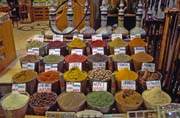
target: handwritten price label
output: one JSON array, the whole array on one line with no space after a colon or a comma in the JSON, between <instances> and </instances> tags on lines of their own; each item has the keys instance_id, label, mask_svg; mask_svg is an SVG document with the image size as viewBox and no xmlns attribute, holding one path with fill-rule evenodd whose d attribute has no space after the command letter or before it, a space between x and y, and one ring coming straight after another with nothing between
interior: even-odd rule
<instances>
[{"instance_id":1,"label":"handwritten price label","mask_svg":"<svg viewBox=\"0 0 180 118\"><path fill-rule=\"evenodd\" d=\"M104 48L102 47L98 47L96 48L92 48L92 54L94 55L98 53L104 55Z\"/></svg>"},{"instance_id":2,"label":"handwritten price label","mask_svg":"<svg viewBox=\"0 0 180 118\"><path fill-rule=\"evenodd\" d=\"M12 84L12 92L18 92L22 93L26 92L26 84Z\"/></svg>"},{"instance_id":3,"label":"handwritten price label","mask_svg":"<svg viewBox=\"0 0 180 118\"><path fill-rule=\"evenodd\" d=\"M122 40L122 34L112 34L112 40L114 40L116 38L121 38Z\"/></svg>"},{"instance_id":4,"label":"handwritten price label","mask_svg":"<svg viewBox=\"0 0 180 118\"><path fill-rule=\"evenodd\" d=\"M78 38L82 40L83 40L83 34L74 34L73 36L73 40L76 38Z\"/></svg>"},{"instance_id":5,"label":"handwritten price label","mask_svg":"<svg viewBox=\"0 0 180 118\"><path fill-rule=\"evenodd\" d=\"M23 71L24 70L28 70L29 69L34 70L35 68L35 63L23 63L22 66Z\"/></svg>"},{"instance_id":6,"label":"handwritten price label","mask_svg":"<svg viewBox=\"0 0 180 118\"><path fill-rule=\"evenodd\" d=\"M81 83L79 82L66 82L66 92L81 92Z\"/></svg>"},{"instance_id":7,"label":"handwritten price label","mask_svg":"<svg viewBox=\"0 0 180 118\"><path fill-rule=\"evenodd\" d=\"M82 63L75 62L73 63L69 63L69 70L74 67L78 67L81 71L82 69Z\"/></svg>"},{"instance_id":8,"label":"handwritten price label","mask_svg":"<svg viewBox=\"0 0 180 118\"><path fill-rule=\"evenodd\" d=\"M122 69L123 68L128 68L130 71L130 63L117 63L118 70Z\"/></svg>"},{"instance_id":9,"label":"handwritten price label","mask_svg":"<svg viewBox=\"0 0 180 118\"><path fill-rule=\"evenodd\" d=\"M44 92L51 92L51 87L53 86L49 83L38 83L38 91L39 93Z\"/></svg>"},{"instance_id":10,"label":"handwritten price label","mask_svg":"<svg viewBox=\"0 0 180 118\"><path fill-rule=\"evenodd\" d=\"M71 52L71 54L74 54L83 55L83 49L72 49Z\"/></svg>"},{"instance_id":11,"label":"handwritten price label","mask_svg":"<svg viewBox=\"0 0 180 118\"><path fill-rule=\"evenodd\" d=\"M93 69L105 69L106 67L106 63L104 62L93 62Z\"/></svg>"},{"instance_id":12,"label":"handwritten price label","mask_svg":"<svg viewBox=\"0 0 180 118\"><path fill-rule=\"evenodd\" d=\"M58 69L58 64L45 64L45 72L54 70L57 71Z\"/></svg>"},{"instance_id":13,"label":"handwritten price label","mask_svg":"<svg viewBox=\"0 0 180 118\"><path fill-rule=\"evenodd\" d=\"M93 82L93 86L92 91L107 91L107 82Z\"/></svg>"},{"instance_id":14,"label":"handwritten price label","mask_svg":"<svg viewBox=\"0 0 180 118\"><path fill-rule=\"evenodd\" d=\"M160 80L155 80L157 81L146 81L146 85L148 90L153 89L151 88L157 87L161 88L161 84Z\"/></svg>"},{"instance_id":15,"label":"handwritten price label","mask_svg":"<svg viewBox=\"0 0 180 118\"><path fill-rule=\"evenodd\" d=\"M99 40L103 40L102 35L103 34L94 34L96 35L92 35L92 41Z\"/></svg>"},{"instance_id":16,"label":"handwritten price label","mask_svg":"<svg viewBox=\"0 0 180 118\"><path fill-rule=\"evenodd\" d=\"M115 46L114 51L115 56L117 54L124 53L125 55L126 51L126 48L124 47L116 47Z\"/></svg>"},{"instance_id":17,"label":"handwritten price label","mask_svg":"<svg viewBox=\"0 0 180 118\"><path fill-rule=\"evenodd\" d=\"M35 35L33 38L33 40L35 40L43 42L44 40L44 35Z\"/></svg>"},{"instance_id":18,"label":"handwritten price label","mask_svg":"<svg viewBox=\"0 0 180 118\"><path fill-rule=\"evenodd\" d=\"M32 55L39 55L39 48L30 48L27 50L27 54Z\"/></svg>"},{"instance_id":19,"label":"handwritten price label","mask_svg":"<svg viewBox=\"0 0 180 118\"><path fill-rule=\"evenodd\" d=\"M145 48L143 47L135 47L134 50L135 54L141 52L145 52Z\"/></svg>"},{"instance_id":20,"label":"handwritten price label","mask_svg":"<svg viewBox=\"0 0 180 118\"><path fill-rule=\"evenodd\" d=\"M49 55L59 55L60 57L60 53L61 49L49 49Z\"/></svg>"},{"instance_id":21,"label":"handwritten price label","mask_svg":"<svg viewBox=\"0 0 180 118\"><path fill-rule=\"evenodd\" d=\"M132 80L122 80L121 83L121 89L129 89L136 90L136 82Z\"/></svg>"},{"instance_id":22,"label":"handwritten price label","mask_svg":"<svg viewBox=\"0 0 180 118\"><path fill-rule=\"evenodd\" d=\"M142 71L145 71L146 70L150 72L155 72L155 63L143 63L142 66Z\"/></svg>"},{"instance_id":23,"label":"handwritten price label","mask_svg":"<svg viewBox=\"0 0 180 118\"><path fill-rule=\"evenodd\" d=\"M53 41L63 41L63 35L53 35Z\"/></svg>"}]
</instances>

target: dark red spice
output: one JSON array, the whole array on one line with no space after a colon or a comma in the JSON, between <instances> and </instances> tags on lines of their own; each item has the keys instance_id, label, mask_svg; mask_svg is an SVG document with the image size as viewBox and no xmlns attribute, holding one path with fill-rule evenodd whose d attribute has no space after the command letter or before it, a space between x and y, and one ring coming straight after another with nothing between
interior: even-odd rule
<instances>
[{"instance_id":1,"label":"dark red spice","mask_svg":"<svg viewBox=\"0 0 180 118\"><path fill-rule=\"evenodd\" d=\"M70 55L67 55L65 58L65 60L67 63L72 62L82 62L86 61L86 56L82 55L74 54Z\"/></svg>"},{"instance_id":2,"label":"dark red spice","mask_svg":"<svg viewBox=\"0 0 180 118\"><path fill-rule=\"evenodd\" d=\"M52 49L65 47L66 45L66 43L61 41L54 41L52 42L51 42L47 45L48 49Z\"/></svg>"},{"instance_id":3,"label":"dark red spice","mask_svg":"<svg viewBox=\"0 0 180 118\"><path fill-rule=\"evenodd\" d=\"M108 44L104 41L102 40L94 40L96 41L91 41L90 43L90 47L93 47L91 48L96 47L104 47Z\"/></svg>"}]
</instances>

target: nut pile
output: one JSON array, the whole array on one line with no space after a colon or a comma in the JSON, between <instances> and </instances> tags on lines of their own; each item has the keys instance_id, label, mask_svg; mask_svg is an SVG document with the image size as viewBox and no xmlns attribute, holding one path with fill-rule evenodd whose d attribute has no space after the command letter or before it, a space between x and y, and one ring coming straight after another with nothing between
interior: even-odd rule
<instances>
[{"instance_id":1,"label":"nut pile","mask_svg":"<svg viewBox=\"0 0 180 118\"><path fill-rule=\"evenodd\" d=\"M31 96L29 104L32 106L37 107L45 107L53 105L56 101L57 95L56 94L51 92L52 93L47 93L43 92L45 93L36 93Z\"/></svg>"},{"instance_id":2,"label":"nut pile","mask_svg":"<svg viewBox=\"0 0 180 118\"><path fill-rule=\"evenodd\" d=\"M102 81L106 81L111 79L112 77L112 72L110 70L98 69L94 69L88 72L88 78L89 80Z\"/></svg>"}]
</instances>

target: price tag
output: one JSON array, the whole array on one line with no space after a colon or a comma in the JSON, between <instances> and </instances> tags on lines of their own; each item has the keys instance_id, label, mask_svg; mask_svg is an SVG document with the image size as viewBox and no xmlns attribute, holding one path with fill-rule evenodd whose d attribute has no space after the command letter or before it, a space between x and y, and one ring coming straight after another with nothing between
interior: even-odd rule
<instances>
[{"instance_id":1,"label":"price tag","mask_svg":"<svg viewBox=\"0 0 180 118\"><path fill-rule=\"evenodd\" d=\"M130 71L130 63L117 63L117 67L119 71L121 69L124 68L128 68Z\"/></svg>"},{"instance_id":2,"label":"price tag","mask_svg":"<svg viewBox=\"0 0 180 118\"><path fill-rule=\"evenodd\" d=\"M22 66L23 71L24 70L28 70L29 69L34 70L35 68L35 63L23 63Z\"/></svg>"},{"instance_id":3,"label":"price tag","mask_svg":"<svg viewBox=\"0 0 180 118\"><path fill-rule=\"evenodd\" d=\"M155 63L143 63L142 66L142 71L145 71L146 70L150 72L155 72Z\"/></svg>"},{"instance_id":4,"label":"price tag","mask_svg":"<svg viewBox=\"0 0 180 118\"><path fill-rule=\"evenodd\" d=\"M53 41L63 41L63 35L53 35Z\"/></svg>"},{"instance_id":5,"label":"price tag","mask_svg":"<svg viewBox=\"0 0 180 118\"><path fill-rule=\"evenodd\" d=\"M116 38L121 38L122 40L122 34L112 34L112 40L114 40Z\"/></svg>"},{"instance_id":6,"label":"price tag","mask_svg":"<svg viewBox=\"0 0 180 118\"><path fill-rule=\"evenodd\" d=\"M83 49L72 49L71 52L71 54L74 54L83 55Z\"/></svg>"},{"instance_id":7,"label":"price tag","mask_svg":"<svg viewBox=\"0 0 180 118\"><path fill-rule=\"evenodd\" d=\"M134 50L135 54L141 52L145 52L145 48L143 47L135 47Z\"/></svg>"},{"instance_id":8,"label":"price tag","mask_svg":"<svg viewBox=\"0 0 180 118\"><path fill-rule=\"evenodd\" d=\"M107 91L107 82L93 82L93 86L92 91Z\"/></svg>"},{"instance_id":9,"label":"price tag","mask_svg":"<svg viewBox=\"0 0 180 118\"><path fill-rule=\"evenodd\" d=\"M81 92L81 83L79 82L66 82L66 92Z\"/></svg>"},{"instance_id":10,"label":"price tag","mask_svg":"<svg viewBox=\"0 0 180 118\"><path fill-rule=\"evenodd\" d=\"M134 38L141 38L141 34L131 34L130 36L131 40Z\"/></svg>"},{"instance_id":11,"label":"price tag","mask_svg":"<svg viewBox=\"0 0 180 118\"><path fill-rule=\"evenodd\" d=\"M39 55L39 48L29 48L27 54L32 55Z\"/></svg>"},{"instance_id":12,"label":"price tag","mask_svg":"<svg viewBox=\"0 0 180 118\"><path fill-rule=\"evenodd\" d=\"M74 34L73 36L73 40L76 38L78 38L82 40L83 40L83 34Z\"/></svg>"},{"instance_id":13,"label":"price tag","mask_svg":"<svg viewBox=\"0 0 180 118\"><path fill-rule=\"evenodd\" d=\"M18 92L22 93L26 92L26 84L12 84L12 92Z\"/></svg>"},{"instance_id":14,"label":"price tag","mask_svg":"<svg viewBox=\"0 0 180 118\"><path fill-rule=\"evenodd\" d=\"M33 40L37 40L43 42L44 40L44 35L35 35L33 38Z\"/></svg>"},{"instance_id":15,"label":"price tag","mask_svg":"<svg viewBox=\"0 0 180 118\"><path fill-rule=\"evenodd\" d=\"M115 56L117 54L124 53L125 55L126 51L126 48L124 47L116 47L115 46L114 51Z\"/></svg>"},{"instance_id":16,"label":"price tag","mask_svg":"<svg viewBox=\"0 0 180 118\"><path fill-rule=\"evenodd\" d=\"M59 55L60 57L60 53L61 49L49 49L49 55Z\"/></svg>"},{"instance_id":17,"label":"price tag","mask_svg":"<svg viewBox=\"0 0 180 118\"><path fill-rule=\"evenodd\" d=\"M93 64L93 69L106 69L106 63L104 62L95 62L91 63Z\"/></svg>"},{"instance_id":18,"label":"price tag","mask_svg":"<svg viewBox=\"0 0 180 118\"><path fill-rule=\"evenodd\" d=\"M103 40L102 35L103 34L94 34L96 35L92 35L92 41L99 40Z\"/></svg>"},{"instance_id":19,"label":"price tag","mask_svg":"<svg viewBox=\"0 0 180 118\"><path fill-rule=\"evenodd\" d=\"M76 118L76 116L75 112L61 112L51 111L47 111L45 115L45 118Z\"/></svg>"},{"instance_id":20,"label":"price tag","mask_svg":"<svg viewBox=\"0 0 180 118\"><path fill-rule=\"evenodd\" d=\"M57 71L58 69L58 64L45 64L45 72L50 71L54 71L52 70Z\"/></svg>"},{"instance_id":21,"label":"price tag","mask_svg":"<svg viewBox=\"0 0 180 118\"><path fill-rule=\"evenodd\" d=\"M104 48L102 47L98 47L96 48L92 48L92 54L94 55L98 53L104 55Z\"/></svg>"},{"instance_id":22,"label":"price tag","mask_svg":"<svg viewBox=\"0 0 180 118\"><path fill-rule=\"evenodd\" d=\"M129 89L136 90L136 82L132 80L122 80L121 83L121 89Z\"/></svg>"},{"instance_id":23,"label":"price tag","mask_svg":"<svg viewBox=\"0 0 180 118\"><path fill-rule=\"evenodd\" d=\"M38 83L38 90L39 94L41 92L51 92L51 87L53 86L49 83Z\"/></svg>"},{"instance_id":24,"label":"price tag","mask_svg":"<svg viewBox=\"0 0 180 118\"><path fill-rule=\"evenodd\" d=\"M69 63L69 70L74 67L78 67L81 71L82 69L82 63L76 62L72 63Z\"/></svg>"},{"instance_id":25,"label":"price tag","mask_svg":"<svg viewBox=\"0 0 180 118\"><path fill-rule=\"evenodd\" d=\"M161 84L160 80L155 80L157 81L146 81L146 85L148 90L153 88L156 87L160 87L161 89Z\"/></svg>"}]
</instances>

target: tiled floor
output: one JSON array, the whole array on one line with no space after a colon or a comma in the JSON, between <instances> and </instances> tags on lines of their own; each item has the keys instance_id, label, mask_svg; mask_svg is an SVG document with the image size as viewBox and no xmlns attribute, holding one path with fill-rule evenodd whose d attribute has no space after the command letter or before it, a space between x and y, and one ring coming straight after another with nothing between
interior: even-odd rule
<instances>
[{"instance_id":1,"label":"tiled floor","mask_svg":"<svg viewBox=\"0 0 180 118\"><path fill-rule=\"evenodd\" d=\"M23 27L23 29L28 29L33 28L33 29L29 31L27 31L17 30L19 29L15 26L13 29L14 37L17 56L16 60L15 60L4 70L0 73L0 83L11 83L12 80L11 79L13 75L21 70L19 60L18 62L18 58L26 54L25 47L26 49L26 40L36 34L39 34L43 31L41 30L46 30L48 29L47 24L48 26L48 22L47 21L44 21L40 22L34 22L30 24L23 24L19 25L19 27Z\"/></svg>"}]
</instances>

